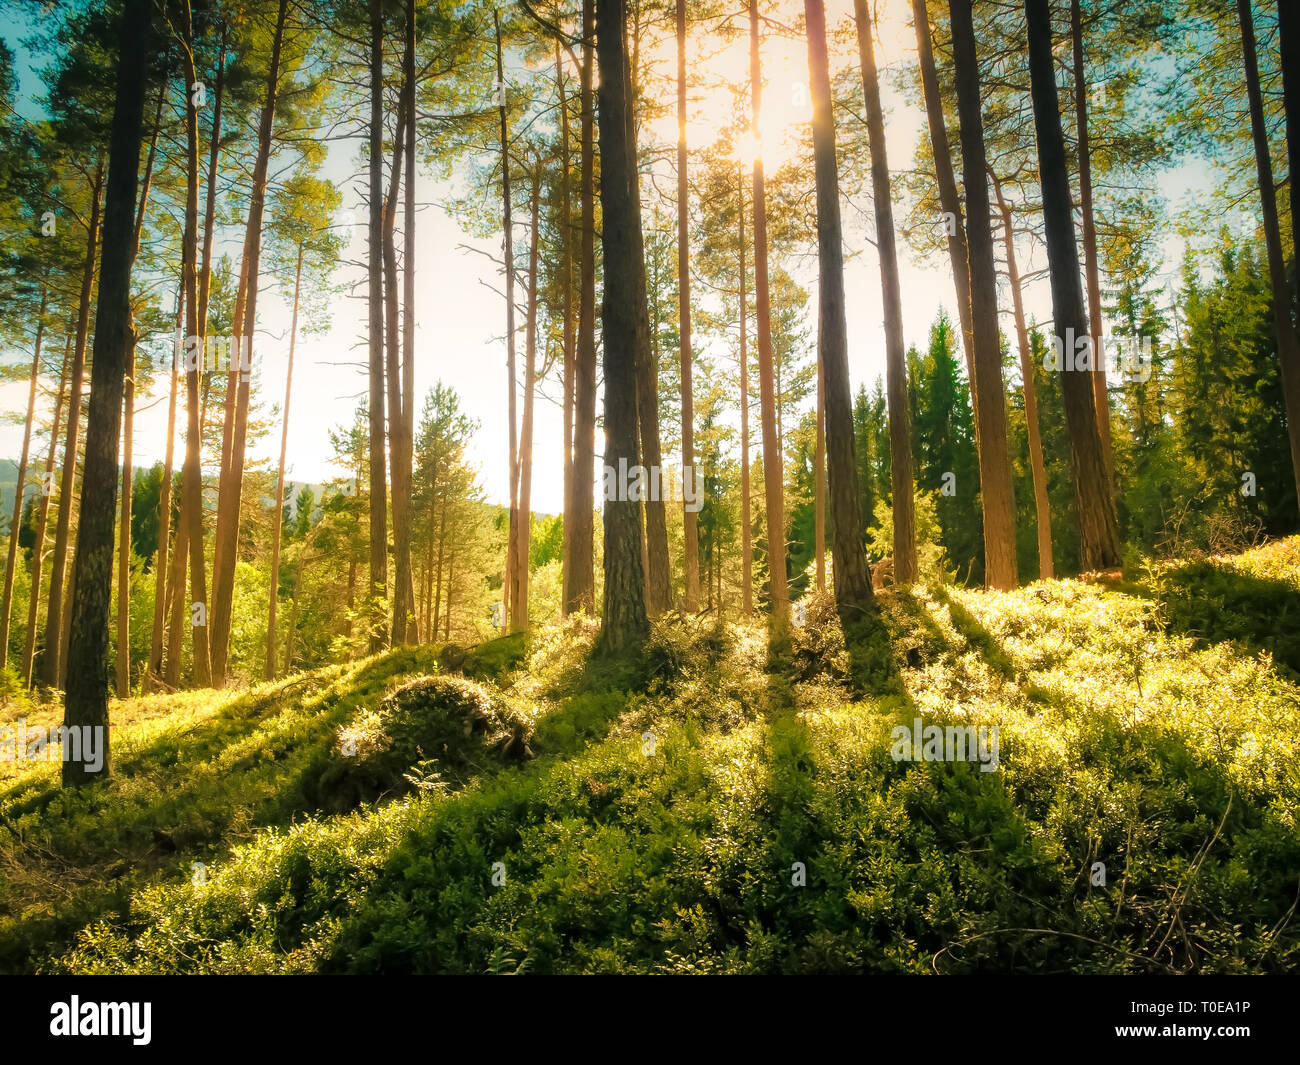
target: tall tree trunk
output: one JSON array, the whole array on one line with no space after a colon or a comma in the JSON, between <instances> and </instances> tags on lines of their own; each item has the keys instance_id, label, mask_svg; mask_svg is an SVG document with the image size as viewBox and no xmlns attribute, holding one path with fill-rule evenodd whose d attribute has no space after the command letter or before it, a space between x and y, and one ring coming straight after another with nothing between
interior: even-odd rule
<instances>
[{"instance_id":1,"label":"tall tree trunk","mask_svg":"<svg viewBox=\"0 0 1300 1065\"><path fill-rule=\"evenodd\" d=\"M518 501L519 467L516 375L513 236L508 127L502 46L498 12L494 11L498 103L502 176L503 226L503 250L505 275L507 367L508 395L507 407L510 487L509 492L509 524L503 584L503 631L509 631L514 619L511 600L515 579L514 572L518 551L519 525Z\"/></svg>"},{"instance_id":2,"label":"tall tree trunk","mask_svg":"<svg viewBox=\"0 0 1300 1065\"><path fill-rule=\"evenodd\" d=\"M1085 337L1087 328L1079 270L1067 165L1054 72L1049 0L1025 0L1031 86L1042 192L1044 224L1051 281L1054 326L1062 354L1061 381L1071 452L1077 514L1081 539L1081 562L1085 571L1119 565L1120 555L1116 515L1099 432L1091 375L1071 369L1072 338Z\"/></svg>"},{"instance_id":3,"label":"tall tree trunk","mask_svg":"<svg viewBox=\"0 0 1300 1065\"><path fill-rule=\"evenodd\" d=\"M126 359L131 347L130 282L135 250L133 237L151 11L150 0L125 0L105 207L105 234L97 307L83 487L77 544L73 566L71 615L64 725L68 728L93 727L100 731L102 763L64 759L63 786L84 784L110 768L106 678L117 482L116 471Z\"/></svg>"},{"instance_id":4,"label":"tall tree trunk","mask_svg":"<svg viewBox=\"0 0 1300 1065\"><path fill-rule=\"evenodd\" d=\"M40 362L44 332L48 292L46 276L42 276L40 309L38 313L32 365L29 381L29 392L21 455L16 475L14 504L11 519L2 598L0 602L0 672L7 664L13 589L31 440L40 373Z\"/></svg>"},{"instance_id":5,"label":"tall tree trunk","mask_svg":"<svg viewBox=\"0 0 1300 1065\"><path fill-rule=\"evenodd\" d=\"M562 325L563 371L563 495L561 585L561 612L564 616L571 612L573 556L573 528L576 517L573 512L575 463L574 450L574 409L576 389L576 326L573 297L574 279L574 254L570 158L570 124L560 43L557 39L555 46L556 80L560 119L560 205L563 266Z\"/></svg>"},{"instance_id":6,"label":"tall tree trunk","mask_svg":"<svg viewBox=\"0 0 1300 1065\"><path fill-rule=\"evenodd\" d=\"M1288 160L1288 182L1293 244L1292 248L1293 258L1300 256L1300 14L1289 0L1279 0L1278 7L1280 65L1282 74ZM1300 272L1296 272L1297 286L1300 286ZM1291 180L1289 175L1297 175L1297 180Z\"/></svg>"},{"instance_id":7,"label":"tall tree trunk","mask_svg":"<svg viewBox=\"0 0 1300 1065\"><path fill-rule=\"evenodd\" d=\"M369 72L370 76L368 318L369 359L369 552L368 621L369 649L372 654L381 650L386 643L384 620L375 603L387 596L387 499L386 482L382 249L383 231L382 165L383 159L383 0L369 0L370 30Z\"/></svg>"},{"instance_id":8,"label":"tall tree trunk","mask_svg":"<svg viewBox=\"0 0 1300 1065\"><path fill-rule=\"evenodd\" d=\"M817 348L817 390L816 431L814 461L814 484L816 579L816 588L819 593L826 593L826 577L825 554L826 549L825 448L825 379L821 335L821 317L819 308L819 338Z\"/></svg>"},{"instance_id":9,"label":"tall tree trunk","mask_svg":"<svg viewBox=\"0 0 1300 1065\"><path fill-rule=\"evenodd\" d=\"M770 610L769 627L770 642L775 647L784 644L788 636L789 606L786 561L783 466L781 441L778 437L771 334L764 166L761 152L755 155L753 166L754 257L760 397L767 532ZM751 132L755 142L759 144L762 90L762 80L757 0L749 0L751 101L752 105Z\"/></svg>"},{"instance_id":10,"label":"tall tree trunk","mask_svg":"<svg viewBox=\"0 0 1300 1065\"><path fill-rule=\"evenodd\" d=\"M573 519L571 536L566 530L566 549L570 557L569 588L565 595L567 610L594 613L594 483L597 357L595 337L595 128L593 73L595 29L595 0L583 0L583 46L579 96L581 109L579 193L581 220L578 332L575 360L572 500L566 506Z\"/></svg>"},{"instance_id":11,"label":"tall tree trunk","mask_svg":"<svg viewBox=\"0 0 1300 1065\"><path fill-rule=\"evenodd\" d=\"M981 497L984 527L986 584L997 589L1013 589L1018 582L1014 491L1007 433L1005 392L1002 375L995 272L981 109L980 78L971 11L971 0L951 0L950 6L964 176L973 338L973 383L978 440Z\"/></svg>"},{"instance_id":12,"label":"tall tree trunk","mask_svg":"<svg viewBox=\"0 0 1300 1065\"><path fill-rule=\"evenodd\" d=\"M698 498L701 487L694 469L692 364L690 298L689 218L686 126L687 116L686 69L686 0L676 0L677 61L677 108L678 130L677 159L678 206L677 210L679 330L681 377L682 461L684 533L684 610L690 614L698 611L699 589L698 518L697 504L690 501ZM693 492L684 490L689 483Z\"/></svg>"},{"instance_id":13,"label":"tall tree trunk","mask_svg":"<svg viewBox=\"0 0 1300 1065\"><path fill-rule=\"evenodd\" d=\"M174 608L169 615L173 623L168 631L169 609L178 595L177 572L183 582L183 565L178 568L177 563L184 555L181 538L183 526L178 522L175 541L171 540L171 522L175 432L179 389L180 344L184 318L184 285L183 278L177 289L176 330L177 346L173 353L169 397L168 425L163 474L159 504L159 542L155 573L155 602L148 683L152 687L156 681L163 680L174 687L176 679L166 679L173 669L175 678L179 676L179 651L180 625ZM168 632L167 672L164 672L164 631Z\"/></svg>"},{"instance_id":14,"label":"tall tree trunk","mask_svg":"<svg viewBox=\"0 0 1300 1065\"><path fill-rule=\"evenodd\" d=\"M212 679L216 686L225 684L233 609L234 580L238 549L242 492L256 318L262 229L283 40L289 0L279 0L258 133L258 146L252 181L244 247L246 290L243 309L241 368L239 372L234 431L228 475L220 484L213 578ZM228 387L236 382L232 374Z\"/></svg>"},{"instance_id":15,"label":"tall tree trunk","mask_svg":"<svg viewBox=\"0 0 1300 1065\"><path fill-rule=\"evenodd\" d=\"M414 610L414 586L410 551L415 413L414 390L415 354L416 180L416 144L417 128L415 51L416 47L416 0L407 0L405 21L406 39L403 62L404 72L405 111L407 120L406 155L406 182L404 188L403 341L401 433L402 449L400 507L404 529L401 538L406 547L398 546L399 581L405 569L404 598L410 609ZM405 633L407 643L417 643L419 638L417 626Z\"/></svg>"},{"instance_id":16,"label":"tall tree trunk","mask_svg":"<svg viewBox=\"0 0 1300 1065\"><path fill-rule=\"evenodd\" d=\"M1023 386L1029 454L1034 492L1040 579L1052 579L1054 573L1050 508L1037 405L1034 363L1024 314L1021 281L1014 248L1014 233L1011 208L1004 198L1001 185L994 173L990 172L995 197L1002 219L1008 271Z\"/></svg>"},{"instance_id":17,"label":"tall tree trunk","mask_svg":"<svg viewBox=\"0 0 1300 1065\"><path fill-rule=\"evenodd\" d=\"M79 438L81 408L89 327L90 305L96 268L96 251L99 239L104 171L102 158L92 184L91 214L87 231L87 249L83 266L68 408L68 425L60 481L57 523L53 548L45 643L41 664L42 679L47 686L56 687L61 683L63 672L61 659L65 616L65 568L70 532Z\"/></svg>"},{"instance_id":18,"label":"tall tree trunk","mask_svg":"<svg viewBox=\"0 0 1300 1065\"><path fill-rule=\"evenodd\" d=\"M397 117L388 194L385 200L383 258L385 286L386 348L386 376L388 411L388 435L391 470L391 501L394 541L394 579L390 638L394 647L406 643L412 605L408 597L410 590L410 478L403 473L411 469L404 447L405 424L402 391L402 362L400 346L401 315L395 236L398 192L405 160L406 121L403 102Z\"/></svg>"},{"instance_id":19,"label":"tall tree trunk","mask_svg":"<svg viewBox=\"0 0 1300 1065\"><path fill-rule=\"evenodd\" d=\"M1089 334L1092 339L1093 365L1091 378L1103 458L1109 484L1113 492L1114 480L1112 436L1104 350L1100 282L1091 170L1091 147L1088 120L1088 93L1085 68L1080 0L1071 0L1071 25L1073 72L1077 133L1080 197L1081 231L1085 261Z\"/></svg>"},{"instance_id":20,"label":"tall tree trunk","mask_svg":"<svg viewBox=\"0 0 1300 1065\"><path fill-rule=\"evenodd\" d=\"M969 267L965 228L945 122L942 102L933 55L927 9L925 0L912 0L912 5L922 85L941 207L945 215L945 227L956 292L959 321L968 379L974 403L974 348Z\"/></svg>"},{"instance_id":21,"label":"tall tree trunk","mask_svg":"<svg viewBox=\"0 0 1300 1065\"><path fill-rule=\"evenodd\" d=\"M530 205L531 223L523 405L520 437L518 502L519 506L519 526L516 544L516 556L512 572L515 581L511 594L513 628L522 629L528 626L530 536L531 532L531 492L537 336L541 163L534 174Z\"/></svg>"},{"instance_id":22,"label":"tall tree trunk","mask_svg":"<svg viewBox=\"0 0 1300 1065\"><path fill-rule=\"evenodd\" d=\"M56 397L50 440L42 480L41 501L36 522L35 539L31 555L32 563L31 585L28 605L27 628L22 663L22 680L25 688L32 687L33 669L42 578L44 545L47 533L52 484L65 396L68 386L72 337L70 332L65 339L59 388Z\"/></svg>"},{"instance_id":23,"label":"tall tree trunk","mask_svg":"<svg viewBox=\"0 0 1300 1065\"><path fill-rule=\"evenodd\" d=\"M274 680L276 665L276 630L280 568L285 472L290 411L292 382L304 247L300 241L296 263L295 283L282 422L282 434L278 468L275 501L272 519L272 543L265 673L266 680Z\"/></svg>"},{"instance_id":24,"label":"tall tree trunk","mask_svg":"<svg viewBox=\"0 0 1300 1065\"><path fill-rule=\"evenodd\" d=\"M909 585L918 579L916 535L913 501L914 485L900 283L892 208L891 180L888 166L884 124L874 52L873 27L865 0L855 0L855 13L862 81L866 107L878 254L880 267L886 346L886 371L890 428L893 537L893 573L896 584Z\"/></svg>"},{"instance_id":25,"label":"tall tree trunk","mask_svg":"<svg viewBox=\"0 0 1300 1065\"><path fill-rule=\"evenodd\" d=\"M1292 315L1291 300L1282 249L1273 177L1257 62L1254 30L1249 0L1238 0L1237 6L1241 30L1243 55L1256 163L1261 199L1261 216L1265 237L1278 353L1287 419L1290 449L1298 502L1300 502L1300 343ZM1300 180L1300 174L1293 173L1293 180Z\"/></svg>"},{"instance_id":26,"label":"tall tree trunk","mask_svg":"<svg viewBox=\"0 0 1300 1065\"><path fill-rule=\"evenodd\" d=\"M224 21L222 25L213 100L213 113L206 182L204 220L204 235L198 287L198 312L199 334L206 337L209 306L212 254L215 232L215 210L220 157L220 143L224 97L227 36L228 31Z\"/></svg>"},{"instance_id":27,"label":"tall tree trunk","mask_svg":"<svg viewBox=\"0 0 1300 1065\"><path fill-rule=\"evenodd\" d=\"M738 185L739 266L739 356L741 443L742 574L742 614L747 618L753 614L753 555L750 472L749 384L747 348L748 318L746 280L744 176L742 168Z\"/></svg>"},{"instance_id":28,"label":"tall tree trunk","mask_svg":"<svg viewBox=\"0 0 1300 1065\"><path fill-rule=\"evenodd\" d=\"M642 249L633 236L641 231L635 148L628 140L632 131L630 86L625 32L627 17L626 0L600 0L595 13L599 70L599 128L602 169L601 195L604 272L602 315L605 400L605 468L620 473L637 462L638 432L636 366L649 358L648 332L641 327L636 306L645 304L644 263L636 260ZM641 645L648 631L641 557L641 527L637 502L617 498L620 492L604 492L604 603L600 644L606 652L619 652Z\"/></svg>"},{"instance_id":29,"label":"tall tree trunk","mask_svg":"<svg viewBox=\"0 0 1300 1065\"><path fill-rule=\"evenodd\" d=\"M822 0L805 0L810 76L819 258L819 344L825 375L829 493L831 498L833 534L833 575L838 614L846 631L877 609L867 569L854 446L851 391L848 364L842 237L834 124ZM884 248L886 231L892 236L887 170L883 182L885 214L881 215L881 176L875 173L878 237L882 250L882 271L892 271L896 282L896 262L889 268ZM873 169L883 164L883 122L872 138ZM895 515L898 511L900 487L908 491L910 473L905 481L895 480ZM869 69L874 83L869 37L864 72ZM901 314L898 337L901 357ZM905 393L901 404L906 411Z\"/></svg>"}]
</instances>

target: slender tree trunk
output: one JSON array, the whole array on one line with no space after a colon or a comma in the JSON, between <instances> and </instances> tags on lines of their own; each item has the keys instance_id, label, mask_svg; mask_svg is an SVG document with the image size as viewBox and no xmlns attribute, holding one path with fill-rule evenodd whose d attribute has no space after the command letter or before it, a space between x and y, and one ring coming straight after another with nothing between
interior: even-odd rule
<instances>
[{"instance_id":1,"label":"slender tree trunk","mask_svg":"<svg viewBox=\"0 0 1300 1065\"><path fill-rule=\"evenodd\" d=\"M92 727L100 731L102 763L68 759L63 762L63 786L83 785L110 767L106 682L117 482L116 471L126 361L133 342L130 308L130 282L135 250L133 237L151 11L150 0L127 0L123 10L116 97L110 144L110 162L105 201L105 234L97 308L83 486L77 545L73 566L71 614L64 724L69 729Z\"/></svg>"},{"instance_id":2,"label":"slender tree trunk","mask_svg":"<svg viewBox=\"0 0 1300 1065\"><path fill-rule=\"evenodd\" d=\"M950 6L964 173L973 337L974 390L985 545L985 579L990 588L1011 589L1018 584L1014 491L1007 433L1005 390L1002 376L995 271L981 111L980 78L971 12L971 0L951 0Z\"/></svg>"},{"instance_id":3,"label":"slender tree trunk","mask_svg":"<svg viewBox=\"0 0 1300 1065\"><path fill-rule=\"evenodd\" d=\"M151 688L163 675L163 639L168 617L168 607L176 593L174 576L168 567L175 565L168 560L183 552L170 545L175 433L179 385L180 344L184 311L184 285L182 281L177 290L176 333L177 345L174 351L170 379L168 425L162 483L160 487L157 558L155 564L155 598L150 660L145 682ZM172 639L178 639L179 629L172 629ZM169 545L173 552L169 556Z\"/></svg>"},{"instance_id":4,"label":"slender tree trunk","mask_svg":"<svg viewBox=\"0 0 1300 1065\"><path fill-rule=\"evenodd\" d=\"M1105 361L1103 355L1103 330L1098 253L1094 211L1091 169L1091 147L1088 120L1088 91L1085 68L1080 0L1071 0L1071 31L1075 105L1076 115L1080 196L1081 231L1085 261L1089 330L1093 352L1092 386L1107 479L1113 493L1114 480L1112 435Z\"/></svg>"},{"instance_id":5,"label":"slender tree trunk","mask_svg":"<svg viewBox=\"0 0 1300 1065\"><path fill-rule=\"evenodd\" d=\"M741 607L746 618L753 614L753 555L750 472L749 384L747 348L748 318L746 284L747 278L745 231L744 175L742 170L738 187L739 264L739 353L741 444L742 573L743 598Z\"/></svg>"},{"instance_id":6,"label":"slender tree trunk","mask_svg":"<svg viewBox=\"0 0 1300 1065\"><path fill-rule=\"evenodd\" d=\"M507 404L510 490L509 501L509 526L503 584L503 631L509 631L513 623L512 594L515 580L514 569L518 553L519 525L520 519L518 501L519 467L516 376L513 236L508 129L505 85L499 14L494 10L502 179L503 215L503 250L505 270L506 322L508 400Z\"/></svg>"},{"instance_id":7,"label":"slender tree trunk","mask_svg":"<svg viewBox=\"0 0 1300 1065\"><path fill-rule=\"evenodd\" d=\"M1287 0L1278 0L1280 66L1282 74L1288 157L1288 186L1291 214L1293 260L1300 255L1300 18L1295 5ZM1300 286L1300 272L1296 272L1297 286ZM1290 180L1290 175L1297 175L1297 180Z\"/></svg>"},{"instance_id":8,"label":"slender tree trunk","mask_svg":"<svg viewBox=\"0 0 1300 1065\"><path fill-rule=\"evenodd\" d=\"M94 280L101 214L101 194L103 190L104 167L101 159L92 184L92 203L87 235L87 249L82 272L78 318L71 377L71 393L68 406L68 426L60 482L57 523L53 550L45 642L41 665L43 680L47 686L56 687L61 683L63 675L62 660L65 607L65 568L70 532L79 438L81 408L89 327L90 305Z\"/></svg>"},{"instance_id":9,"label":"slender tree trunk","mask_svg":"<svg viewBox=\"0 0 1300 1065\"><path fill-rule=\"evenodd\" d=\"M971 292L966 235L932 49L926 0L912 0L912 5L923 91L942 211L956 290L958 313L968 379L975 403L974 341L971 308Z\"/></svg>"},{"instance_id":10,"label":"slender tree trunk","mask_svg":"<svg viewBox=\"0 0 1300 1065\"><path fill-rule=\"evenodd\" d=\"M28 606L27 629L22 662L22 679L25 689L32 686L34 659L43 565L43 553L47 530L55 463L59 439L61 421L70 370L70 352L72 348L72 336L70 332L65 340L60 382L55 404L50 440L42 481L41 500L35 531L35 539L31 555L32 561L31 587Z\"/></svg>"},{"instance_id":11,"label":"slender tree trunk","mask_svg":"<svg viewBox=\"0 0 1300 1065\"><path fill-rule=\"evenodd\" d=\"M826 569L825 562L826 540L826 494L825 471L826 467L825 448L825 378L821 337L821 314L819 308L819 338L817 348L817 388L816 433L814 460L815 551L816 557L816 588L819 593L826 593Z\"/></svg>"},{"instance_id":12,"label":"slender tree trunk","mask_svg":"<svg viewBox=\"0 0 1300 1065\"><path fill-rule=\"evenodd\" d=\"M512 624L515 629L527 628L529 619L529 563L531 528L531 493L537 339L541 170L539 163L533 182L530 207L531 223L523 405L520 437L518 502L519 506L519 526L516 544L516 557L512 571L515 583L511 593L511 602L514 613Z\"/></svg>"},{"instance_id":13,"label":"slender tree trunk","mask_svg":"<svg viewBox=\"0 0 1300 1065\"><path fill-rule=\"evenodd\" d=\"M283 40L289 0L279 0L258 134L258 148L253 174L244 248L246 288L243 310L242 345L229 475L221 481L218 505L218 524L213 583L212 668L213 684L224 685L227 670L236 565L237 559L254 340L255 336L262 228ZM229 385L236 383L232 374Z\"/></svg>"},{"instance_id":14,"label":"slender tree trunk","mask_svg":"<svg viewBox=\"0 0 1300 1065\"><path fill-rule=\"evenodd\" d=\"M1244 64L1257 171L1261 198L1261 216L1265 237L1278 353L1287 419L1290 449L1297 496L1300 502L1300 345L1291 311L1291 295L1287 280L1281 242L1273 177L1257 62L1254 30L1249 0L1238 0L1237 5L1241 29Z\"/></svg>"},{"instance_id":15,"label":"slender tree trunk","mask_svg":"<svg viewBox=\"0 0 1300 1065\"><path fill-rule=\"evenodd\" d=\"M1035 370L1023 306L1021 283L1014 247L1014 234L1011 209L1004 198L1001 185L996 176L990 172L993 189L1003 224L1003 231L1024 394L1026 424L1035 503L1039 572L1039 579L1051 579L1054 575L1050 506L1048 496L1045 465L1039 423L1035 379Z\"/></svg>"},{"instance_id":16,"label":"slender tree trunk","mask_svg":"<svg viewBox=\"0 0 1300 1065\"><path fill-rule=\"evenodd\" d=\"M886 369L891 445L891 467L893 535L893 573L896 584L907 585L918 579L915 519L913 511L914 485L900 283L892 208L892 193L887 157L884 122L874 53L873 28L865 0L855 0L855 15L869 139L877 247L879 255L886 344Z\"/></svg>"},{"instance_id":17,"label":"slender tree trunk","mask_svg":"<svg viewBox=\"0 0 1300 1065\"><path fill-rule=\"evenodd\" d=\"M213 99L213 114L206 183L203 244L198 287L198 312L199 334L206 336L208 318L212 255L215 232L215 214L220 155L220 143L224 97L227 36L227 28L223 21L222 26Z\"/></svg>"},{"instance_id":18,"label":"slender tree trunk","mask_svg":"<svg viewBox=\"0 0 1300 1065\"><path fill-rule=\"evenodd\" d=\"M1087 328L1079 271L1068 173L1053 62L1049 0L1026 0L1030 75L1043 203L1044 224L1051 282L1054 325L1062 358L1061 381L1071 452L1077 515L1081 538L1081 562L1085 571L1119 565L1120 555L1116 515L1100 437L1091 374L1072 370L1073 338L1085 337Z\"/></svg>"},{"instance_id":19,"label":"slender tree trunk","mask_svg":"<svg viewBox=\"0 0 1300 1065\"><path fill-rule=\"evenodd\" d=\"M386 348L386 378L389 415L387 420L391 471L391 501L394 541L394 581L390 637L394 647L408 642L406 633L412 608L408 595L410 588L410 484L405 472L411 468L404 447L404 413L402 391L402 363L400 347L401 315L395 235L398 195L405 155L406 123L403 103L397 118L389 188L385 202L383 258L385 286Z\"/></svg>"},{"instance_id":20,"label":"slender tree trunk","mask_svg":"<svg viewBox=\"0 0 1300 1065\"><path fill-rule=\"evenodd\" d=\"M21 456L16 476L14 505L11 519L2 600L0 604L0 672L7 664L13 589L31 440L40 373L40 361L45 325L45 315L48 299L48 289L44 275L41 281L41 299L37 322L32 365L29 381L29 393Z\"/></svg>"},{"instance_id":21,"label":"slender tree trunk","mask_svg":"<svg viewBox=\"0 0 1300 1065\"><path fill-rule=\"evenodd\" d=\"M753 166L754 255L760 395L768 551L770 615L769 624L770 641L774 647L786 642L789 622L789 606L786 564L782 446L778 435L771 335L764 165L761 154L756 154ZM760 137L762 80L757 0L749 0L752 119L751 132L757 144Z\"/></svg>"},{"instance_id":22,"label":"slender tree trunk","mask_svg":"<svg viewBox=\"0 0 1300 1065\"><path fill-rule=\"evenodd\" d=\"M636 365L649 357L648 331L641 327L637 306L645 306L644 261L636 262L643 249L634 237L641 229L635 147L628 142L633 129L630 114L632 105L625 34L627 19L626 0L600 0L595 14L599 63L599 127L602 170L601 194L604 277L602 311L605 400L605 468L621 471L636 463L638 448ZM621 652L641 645L648 631L641 557L641 527L637 502L618 499L619 492L604 492L604 603L600 644L606 652Z\"/></svg>"},{"instance_id":23,"label":"slender tree trunk","mask_svg":"<svg viewBox=\"0 0 1300 1065\"><path fill-rule=\"evenodd\" d=\"M824 367L827 416L828 477L833 519L833 571L837 609L846 632L865 615L877 612L866 561L853 433L851 388L849 380L842 240L834 124L822 0L805 0L808 44L819 249L819 346ZM891 267L892 241L886 252L886 234L893 238L886 167L883 182L875 167L884 167L882 120L872 136L873 177L876 188L877 227L882 259L882 273L897 275L896 261ZM895 480L894 506L898 515L900 491L910 494L910 470L905 480ZM863 74L869 71L874 84L874 67L868 35ZM901 360L901 315L898 311L898 355ZM904 382L902 426L906 432L906 399ZM867 32L859 11L859 33ZM872 94L868 90L869 122ZM887 321L890 297L886 295Z\"/></svg>"},{"instance_id":24,"label":"slender tree trunk","mask_svg":"<svg viewBox=\"0 0 1300 1065\"><path fill-rule=\"evenodd\" d=\"M386 645L384 619L375 602L387 596L387 498L385 474L385 422L382 249L383 233L382 163L383 157L383 0L369 0L370 30L369 72L370 76L369 181L370 198L368 282L369 392L369 476L370 480L368 622L370 653L376 653Z\"/></svg>"},{"instance_id":25,"label":"slender tree trunk","mask_svg":"<svg viewBox=\"0 0 1300 1065\"><path fill-rule=\"evenodd\" d=\"M568 611L595 612L594 558L594 489L597 359L595 336L595 124L593 78L595 27L595 0L583 0L583 46L579 96L581 109L579 201L581 210L578 332L575 359L572 499L567 508L573 520L571 537L566 534L566 546L571 559L569 587L565 597Z\"/></svg>"},{"instance_id":26,"label":"slender tree trunk","mask_svg":"<svg viewBox=\"0 0 1300 1065\"><path fill-rule=\"evenodd\" d=\"M574 279L574 263L570 161L570 124L560 43L557 39L555 46L556 80L560 119L560 204L563 265L562 269L563 425L563 497L561 583L561 612L564 616L571 612L573 557L573 526L576 519L572 509L574 497L574 408L576 389L576 326L573 297Z\"/></svg>"},{"instance_id":27,"label":"slender tree trunk","mask_svg":"<svg viewBox=\"0 0 1300 1065\"><path fill-rule=\"evenodd\" d=\"M401 537L407 546L399 547L398 558L405 571L404 600L414 610L414 587L410 551L415 408L414 385L415 363L416 173L416 141L417 133L415 52L416 48L416 0L407 0L405 21L406 43L404 54L404 87L407 124L406 151L406 181L404 189L403 372L401 423L402 461L400 466L402 479L400 507L405 531ZM419 643L418 631L407 631L406 643Z\"/></svg>"},{"instance_id":28,"label":"slender tree trunk","mask_svg":"<svg viewBox=\"0 0 1300 1065\"><path fill-rule=\"evenodd\" d=\"M676 0L677 59L677 109L678 129L677 162L678 207L677 211L679 330L681 388L683 508L684 524L684 610L690 614L698 611L699 589L698 513L692 500L697 499L701 488L694 469L693 412L690 288L688 160L686 131L687 113L686 73L686 0ZM688 484L694 491L685 491Z\"/></svg>"},{"instance_id":29,"label":"slender tree trunk","mask_svg":"<svg viewBox=\"0 0 1300 1065\"><path fill-rule=\"evenodd\" d=\"M282 433L274 508L272 518L272 543L265 675L267 680L274 680L276 660L276 627L278 603L285 476L292 382L304 247L300 241L295 270L295 283L282 422Z\"/></svg>"}]
</instances>

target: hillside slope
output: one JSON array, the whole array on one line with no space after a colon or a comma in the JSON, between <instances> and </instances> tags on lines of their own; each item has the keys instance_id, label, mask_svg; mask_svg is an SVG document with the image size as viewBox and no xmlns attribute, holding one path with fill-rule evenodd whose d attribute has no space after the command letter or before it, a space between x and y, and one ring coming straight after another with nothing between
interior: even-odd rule
<instances>
[{"instance_id":1,"label":"hillside slope","mask_svg":"<svg viewBox=\"0 0 1300 1065\"><path fill-rule=\"evenodd\" d=\"M76 796L57 790L57 765L0 766L0 969L75 972L1087 972L1288 971L1300 966L1300 690L1300 539L1235 557L1161 569L1114 587L1076 581L1043 582L1009 593L936 589L884 596L901 686L857 698L846 687L849 665L828 603L811 601L790 668L770 674L759 628L698 629L681 620L660 624L642 661L614 665L588 659L595 629L583 620L530 634L484 646L454 676L441 671L432 649L403 650L239 693L180 695L114 704L114 772L105 785ZM898 736L920 725L998 727L977 761L898 760Z\"/></svg>"}]
</instances>

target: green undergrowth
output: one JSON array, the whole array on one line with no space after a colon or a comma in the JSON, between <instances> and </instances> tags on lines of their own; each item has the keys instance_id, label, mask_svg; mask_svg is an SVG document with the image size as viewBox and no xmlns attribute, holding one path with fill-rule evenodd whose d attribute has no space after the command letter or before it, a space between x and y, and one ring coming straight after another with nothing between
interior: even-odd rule
<instances>
[{"instance_id":1,"label":"green undergrowth","mask_svg":"<svg viewBox=\"0 0 1300 1065\"><path fill-rule=\"evenodd\" d=\"M173 712L147 720L127 703L113 711L134 721L115 733L113 777L81 794L59 792L51 767L30 770L0 790L4 869L25 871L0 889L0 966L54 972L682 972L1276 972L1300 965L1300 767L1300 701L1293 676L1261 633L1222 632L1211 617L1177 621L1170 611L1170 582L1203 580L1172 568L1127 593L1080 581L1043 581L1009 593L918 587L881 596L886 641L843 640L831 604L811 598L781 671L770 670L764 629L671 617L655 624L645 653L635 661L592 658L595 625L583 619L535 630L467 677L427 650L404 650L235 695L178 697ZM921 725L997 727L996 762L896 760L896 735ZM1293 540L1264 556L1218 561L1215 580L1256 579L1251 566L1271 566L1269 581L1295 585L1300 559ZM339 783L364 764L341 753L350 738L362 757L379 759L371 785L348 793Z\"/></svg>"}]
</instances>

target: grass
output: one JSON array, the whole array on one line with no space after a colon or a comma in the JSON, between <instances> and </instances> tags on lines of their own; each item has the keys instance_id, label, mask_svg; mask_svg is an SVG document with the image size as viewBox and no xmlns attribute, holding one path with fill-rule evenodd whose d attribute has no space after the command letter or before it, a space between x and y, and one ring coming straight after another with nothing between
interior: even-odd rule
<instances>
[{"instance_id":1,"label":"grass","mask_svg":"<svg viewBox=\"0 0 1300 1065\"><path fill-rule=\"evenodd\" d=\"M242 692L115 703L113 777L78 794L58 791L55 766L10 767L0 787L0 969L54 972L1279 972L1300 965L1296 912L1300 891L1300 697L1275 624L1300 582L1300 539L1234 558L1158 569L1118 590L1080 581L1041 582L1009 593L917 588L883 598L897 681L864 695L828 604L812 602L783 672L769 672L762 628L663 621L638 662L592 659L594 627L582 619L540 630L474 656L474 680L510 720L528 724L531 757L519 765L483 758L451 785L419 773L378 800L335 813L328 785L343 735L365 727L395 688L441 669L432 650L402 650ZM964 762L894 761L890 730L918 716L927 723L998 726L999 771ZM1211 605L1260 580L1277 591L1268 608L1226 621Z\"/></svg>"}]
</instances>

